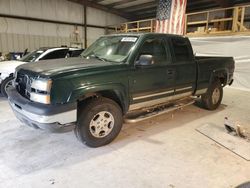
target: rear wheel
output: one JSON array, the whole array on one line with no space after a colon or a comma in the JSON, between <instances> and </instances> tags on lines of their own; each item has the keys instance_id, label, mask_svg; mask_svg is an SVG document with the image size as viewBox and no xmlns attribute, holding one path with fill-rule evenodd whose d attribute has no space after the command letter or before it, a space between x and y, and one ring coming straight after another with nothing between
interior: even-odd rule
<instances>
[{"instance_id":1,"label":"rear wheel","mask_svg":"<svg viewBox=\"0 0 250 188\"><path fill-rule=\"evenodd\" d=\"M15 78L11 77L8 77L4 79L1 84L1 93L4 97L8 97L7 94L6 90L12 85L12 80Z\"/></svg>"},{"instance_id":2,"label":"rear wheel","mask_svg":"<svg viewBox=\"0 0 250 188\"><path fill-rule=\"evenodd\" d=\"M206 94L202 95L201 98L203 104L206 109L210 110L214 110L218 108L221 103L223 96L223 89L221 84L219 80L217 80L213 82L208 89Z\"/></svg>"},{"instance_id":3,"label":"rear wheel","mask_svg":"<svg viewBox=\"0 0 250 188\"><path fill-rule=\"evenodd\" d=\"M100 97L102 98L92 99L84 104L84 105L80 111L75 130L76 137L82 142L88 146L93 147L99 147L108 144L114 140L120 132L123 122L122 113L121 109L119 105L113 101L109 99Z\"/></svg>"}]
</instances>

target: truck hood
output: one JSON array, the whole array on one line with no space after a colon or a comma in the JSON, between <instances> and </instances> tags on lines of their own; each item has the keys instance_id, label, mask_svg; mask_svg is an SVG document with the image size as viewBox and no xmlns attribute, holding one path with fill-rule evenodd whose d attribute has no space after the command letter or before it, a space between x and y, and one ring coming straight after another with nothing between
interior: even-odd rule
<instances>
[{"instance_id":1,"label":"truck hood","mask_svg":"<svg viewBox=\"0 0 250 188\"><path fill-rule=\"evenodd\" d=\"M27 62L18 61L14 60L10 61L6 61L0 62L0 73L10 74L15 72L16 67L18 67L18 66L23 64Z\"/></svg>"},{"instance_id":2,"label":"truck hood","mask_svg":"<svg viewBox=\"0 0 250 188\"><path fill-rule=\"evenodd\" d=\"M94 59L87 59L76 57L78 58L71 58L61 59L49 60L39 61L35 63L30 63L19 66L17 69L18 70L22 69L41 74L47 76L51 76L63 73L68 72L79 70L88 69L93 67L95 68L100 67L113 65L115 63L108 62L104 62L100 60Z\"/></svg>"}]
</instances>

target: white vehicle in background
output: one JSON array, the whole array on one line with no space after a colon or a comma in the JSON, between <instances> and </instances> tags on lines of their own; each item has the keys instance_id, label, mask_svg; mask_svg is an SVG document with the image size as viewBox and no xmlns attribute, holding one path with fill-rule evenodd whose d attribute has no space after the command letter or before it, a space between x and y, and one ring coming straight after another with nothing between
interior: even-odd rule
<instances>
[{"instance_id":1,"label":"white vehicle in background","mask_svg":"<svg viewBox=\"0 0 250 188\"><path fill-rule=\"evenodd\" d=\"M77 57L82 53L83 49L73 48L61 47L59 48L41 48L32 52L29 53L23 57L21 59L17 60L6 61L0 62L0 90L2 95L6 97L7 97L6 89L11 85L11 81L13 80L14 76L15 68L20 65L27 63L36 62L42 60L55 59L71 57Z\"/></svg>"}]
</instances>

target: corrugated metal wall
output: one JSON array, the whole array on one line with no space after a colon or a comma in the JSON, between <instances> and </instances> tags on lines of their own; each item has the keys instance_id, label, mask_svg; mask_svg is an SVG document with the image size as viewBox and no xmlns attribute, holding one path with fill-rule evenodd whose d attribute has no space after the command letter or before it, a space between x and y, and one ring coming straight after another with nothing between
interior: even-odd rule
<instances>
[{"instance_id":1,"label":"corrugated metal wall","mask_svg":"<svg viewBox=\"0 0 250 188\"><path fill-rule=\"evenodd\" d=\"M70 37L73 33L74 29L73 25L58 24L52 23L33 21L16 19L10 18L0 17L0 51L5 53L15 51L24 51L27 47L29 51L44 46L53 46L70 45ZM0 14L4 14L52 20L77 23L84 23L84 9L82 5L70 2L66 0L0 0ZM87 24L90 24L104 26L125 22L125 19L115 15L99 10L87 7ZM95 28L87 27L87 40L89 45L101 35L105 34L105 30L100 28ZM84 31L82 27L78 25L79 35L82 42L83 42Z\"/></svg>"}]
</instances>

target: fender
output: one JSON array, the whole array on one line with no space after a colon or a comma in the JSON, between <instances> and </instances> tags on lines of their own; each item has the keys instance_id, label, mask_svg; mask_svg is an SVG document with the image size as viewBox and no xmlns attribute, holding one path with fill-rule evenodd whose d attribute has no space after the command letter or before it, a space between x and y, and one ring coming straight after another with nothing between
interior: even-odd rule
<instances>
[{"instance_id":1,"label":"fender","mask_svg":"<svg viewBox=\"0 0 250 188\"><path fill-rule=\"evenodd\" d=\"M86 96L86 98L91 96L98 95L98 94L102 95L102 93L111 91L111 92L115 93L116 96L119 100L119 102L122 108L123 112L127 112L129 105L129 95L127 89L126 91L126 86L125 86L121 84L111 83L106 83L108 84L103 84L91 85L80 87L73 90L67 100L67 102L73 102L78 101Z\"/></svg>"}]
</instances>

